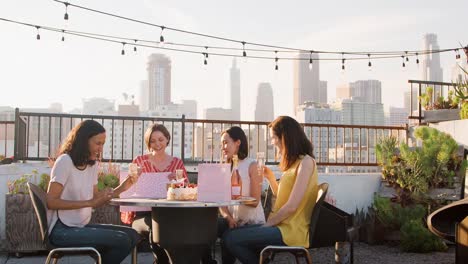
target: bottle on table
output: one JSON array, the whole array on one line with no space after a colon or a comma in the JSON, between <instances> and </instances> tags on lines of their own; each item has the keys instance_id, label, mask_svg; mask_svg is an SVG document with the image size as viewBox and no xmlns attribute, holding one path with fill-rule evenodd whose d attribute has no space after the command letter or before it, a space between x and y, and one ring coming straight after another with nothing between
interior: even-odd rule
<instances>
[{"instance_id":1,"label":"bottle on table","mask_svg":"<svg viewBox=\"0 0 468 264\"><path fill-rule=\"evenodd\" d=\"M233 167L231 179L231 199L235 200L240 198L242 194L242 182L238 169L238 157L237 155L233 155L232 162L233 160Z\"/></svg>"}]
</instances>

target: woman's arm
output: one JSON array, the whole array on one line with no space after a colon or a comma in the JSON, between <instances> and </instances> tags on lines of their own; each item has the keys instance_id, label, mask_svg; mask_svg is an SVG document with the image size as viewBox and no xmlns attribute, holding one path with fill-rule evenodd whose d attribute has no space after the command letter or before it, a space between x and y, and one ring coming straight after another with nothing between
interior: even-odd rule
<instances>
[{"instance_id":1,"label":"woman's arm","mask_svg":"<svg viewBox=\"0 0 468 264\"><path fill-rule=\"evenodd\" d=\"M265 166L263 168L264 172L264 176L268 181L273 194L275 196L277 195L278 187L278 183L274 174L272 170L269 168Z\"/></svg>"},{"instance_id":2,"label":"woman's arm","mask_svg":"<svg viewBox=\"0 0 468 264\"><path fill-rule=\"evenodd\" d=\"M219 208L219 211L222 217L225 218L228 223L229 228L233 228L237 227L237 223L236 222L232 216L230 212L226 206L224 206Z\"/></svg>"},{"instance_id":3,"label":"woman's arm","mask_svg":"<svg viewBox=\"0 0 468 264\"><path fill-rule=\"evenodd\" d=\"M314 167L315 165L313 159L307 155L303 159L299 165L295 183L289 197L287 202L273 215L267 220L266 226L275 226L282 222L285 219L290 216L296 211L300 204L306 192L308 183L310 179L311 172L315 169Z\"/></svg>"},{"instance_id":4,"label":"woman's arm","mask_svg":"<svg viewBox=\"0 0 468 264\"><path fill-rule=\"evenodd\" d=\"M63 190L63 185L57 182L51 182L47 194L47 205L48 209L55 210L70 210L83 208L88 207L97 207L109 201L112 197L112 191L106 190L99 192L97 190L97 186L94 187L94 194L92 199L88 200L74 201L68 200L64 200L60 198Z\"/></svg>"},{"instance_id":5,"label":"woman's arm","mask_svg":"<svg viewBox=\"0 0 468 264\"><path fill-rule=\"evenodd\" d=\"M262 182L262 178L258 173L258 167L256 162L252 162L249 167L250 187L250 196L256 199L256 202L251 204L247 204L247 206L256 207L258 207L257 206L261 199Z\"/></svg>"}]
</instances>

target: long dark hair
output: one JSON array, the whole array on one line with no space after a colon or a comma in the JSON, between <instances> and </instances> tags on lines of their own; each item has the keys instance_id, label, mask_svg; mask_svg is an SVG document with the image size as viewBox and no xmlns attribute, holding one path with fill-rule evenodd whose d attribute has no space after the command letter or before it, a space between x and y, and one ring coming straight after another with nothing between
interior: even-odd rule
<instances>
[{"instance_id":1,"label":"long dark hair","mask_svg":"<svg viewBox=\"0 0 468 264\"><path fill-rule=\"evenodd\" d=\"M279 165L280 169L284 171L290 168L298 158L302 155L308 155L314 158L313 153L313 146L306 136L302 127L296 120L288 116L280 116L268 125L273 131L280 141L282 145L281 161Z\"/></svg>"},{"instance_id":2,"label":"long dark hair","mask_svg":"<svg viewBox=\"0 0 468 264\"><path fill-rule=\"evenodd\" d=\"M241 128L237 126L234 126L226 130L221 133L221 136L226 133L227 134L235 141L240 140L240 143L238 153L237 153L239 160L241 160L245 159L248 155L248 145L247 138L244 132Z\"/></svg>"},{"instance_id":3,"label":"long dark hair","mask_svg":"<svg viewBox=\"0 0 468 264\"><path fill-rule=\"evenodd\" d=\"M89 139L94 136L105 132L105 128L101 124L96 121L92 120L86 120L81 122L70 131L66 139L62 145L60 149L59 154L67 154L72 158L73 163L76 167L86 165L94 165L96 161L89 159L90 152L89 147Z\"/></svg>"},{"instance_id":4,"label":"long dark hair","mask_svg":"<svg viewBox=\"0 0 468 264\"><path fill-rule=\"evenodd\" d=\"M156 124L154 124L146 130L144 137L145 143L147 147L148 151L150 151L150 142L152 133L156 132L157 131L161 132L168 141L166 146L168 146L170 142L171 136L169 132L165 126L164 125L155 123Z\"/></svg>"}]
</instances>

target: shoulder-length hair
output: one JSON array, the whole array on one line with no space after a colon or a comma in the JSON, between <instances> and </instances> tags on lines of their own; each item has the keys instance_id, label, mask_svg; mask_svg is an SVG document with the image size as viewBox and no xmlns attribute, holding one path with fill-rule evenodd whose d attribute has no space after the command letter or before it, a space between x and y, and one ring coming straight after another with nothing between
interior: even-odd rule
<instances>
[{"instance_id":1,"label":"shoulder-length hair","mask_svg":"<svg viewBox=\"0 0 468 264\"><path fill-rule=\"evenodd\" d=\"M92 120L84 120L77 125L70 131L60 149L59 155L63 154L67 154L72 158L73 163L76 167L86 165L94 165L96 161L88 159L90 155L89 144L89 139L94 136L106 132L104 127L96 121Z\"/></svg>"},{"instance_id":2,"label":"shoulder-length hair","mask_svg":"<svg viewBox=\"0 0 468 264\"><path fill-rule=\"evenodd\" d=\"M165 126L164 125L155 123L156 124L154 124L146 130L144 137L145 143L148 151L150 151L150 144L151 136L154 132L158 131L161 132L168 141L166 146L168 146L170 142L171 136L169 132Z\"/></svg>"},{"instance_id":3,"label":"shoulder-length hair","mask_svg":"<svg viewBox=\"0 0 468 264\"><path fill-rule=\"evenodd\" d=\"M313 146L306 136L302 127L296 120L288 116L280 116L271 122L268 126L278 138L281 142L282 146L281 160L279 165L280 169L284 171L290 168L296 161L302 155L308 155L314 158L313 153Z\"/></svg>"},{"instance_id":4,"label":"shoulder-length hair","mask_svg":"<svg viewBox=\"0 0 468 264\"><path fill-rule=\"evenodd\" d=\"M244 132L241 128L237 126L234 126L226 130L221 133L221 136L226 133L227 134L235 141L240 140L240 143L238 153L237 153L239 160L241 160L245 159L248 155L248 145L247 138Z\"/></svg>"}]
</instances>

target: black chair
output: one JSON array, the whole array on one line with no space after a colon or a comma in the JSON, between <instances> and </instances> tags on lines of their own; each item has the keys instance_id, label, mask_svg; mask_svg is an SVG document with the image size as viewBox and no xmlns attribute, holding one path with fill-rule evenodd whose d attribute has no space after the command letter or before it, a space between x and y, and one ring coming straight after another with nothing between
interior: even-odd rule
<instances>
[{"instance_id":1,"label":"black chair","mask_svg":"<svg viewBox=\"0 0 468 264\"><path fill-rule=\"evenodd\" d=\"M58 259L66 255L90 255L94 259L96 263L101 264L101 255L95 248L91 247L77 247L57 248L50 244L49 239L47 219L47 211L46 194L41 188L29 182L27 184L32 203L37 217L40 229L41 235L42 240L47 249L50 250L45 263L49 263L53 260L53 263L57 263Z\"/></svg>"},{"instance_id":2,"label":"black chair","mask_svg":"<svg viewBox=\"0 0 468 264\"><path fill-rule=\"evenodd\" d=\"M260 256L260 264L267 263L274 260L275 254L283 252L287 252L294 255L297 264L300 258L305 258L306 263L312 264L312 260L311 256L306 248L302 247L282 246L267 246L261 251ZM309 228L309 245L312 246L312 239L313 239L320 212L320 209L326 196L328 189L328 183L323 183L318 186L318 192L315 205L312 212L310 225Z\"/></svg>"}]
</instances>

